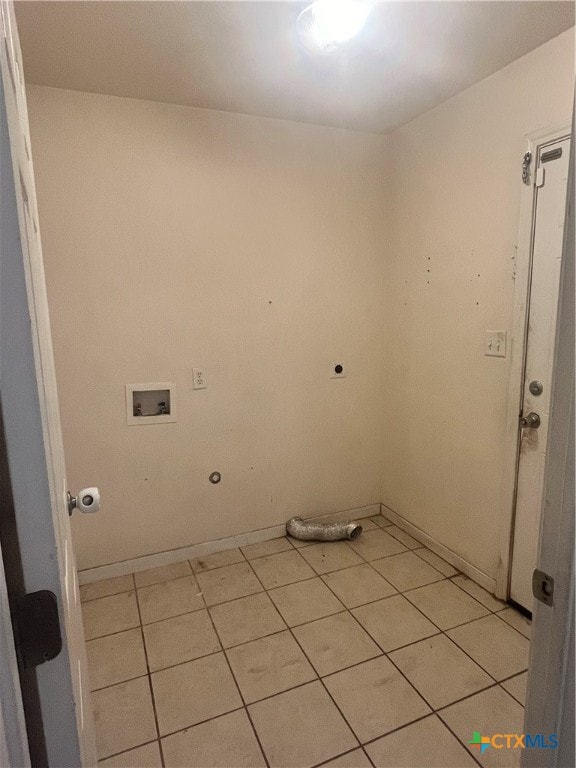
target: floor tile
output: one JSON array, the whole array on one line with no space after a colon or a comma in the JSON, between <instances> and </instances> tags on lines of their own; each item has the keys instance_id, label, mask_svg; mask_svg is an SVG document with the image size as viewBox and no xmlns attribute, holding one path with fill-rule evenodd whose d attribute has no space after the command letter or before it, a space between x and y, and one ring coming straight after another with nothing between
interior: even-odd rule
<instances>
[{"instance_id":1,"label":"floor tile","mask_svg":"<svg viewBox=\"0 0 576 768\"><path fill-rule=\"evenodd\" d=\"M392 521L383 515L378 515L371 518L380 528L385 528L393 525Z\"/></svg>"},{"instance_id":2,"label":"floor tile","mask_svg":"<svg viewBox=\"0 0 576 768\"><path fill-rule=\"evenodd\" d=\"M445 706L493 684L493 680L456 645L444 635L437 635L391 653L390 658L434 709Z\"/></svg>"},{"instance_id":3,"label":"floor tile","mask_svg":"<svg viewBox=\"0 0 576 768\"><path fill-rule=\"evenodd\" d=\"M344 604L347 608L352 608L396 594L396 590L369 565L365 563L361 565L325 575L322 579Z\"/></svg>"},{"instance_id":4,"label":"floor tile","mask_svg":"<svg viewBox=\"0 0 576 768\"><path fill-rule=\"evenodd\" d=\"M380 646L386 652L417 641L435 634L440 631L400 594L351 610L354 616Z\"/></svg>"},{"instance_id":5,"label":"floor tile","mask_svg":"<svg viewBox=\"0 0 576 768\"><path fill-rule=\"evenodd\" d=\"M294 626L342 611L344 607L323 582L318 577L309 580L271 590L269 594L284 619L289 626Z\"/></svg>"},{"instance_id":6,"label":"floor tile","mask_svg":"<svg viewBox=\"0 0 576 768\"><path fill-rule=\"evenodd\" d=\"M318 574L323 574L362 564L363 560L344 542L335 541L331 542L318 543L306 548L302 551L301 555Z\"/></svg>"},{"instance_id":7,"label":"floor tile","mask_svg":"<svg viewBox=\"0 0 576 768\"><path fill-rule=\"evenodd\" d=\"M327 763L322 763L322 768L372 768L372 764L362 749L356 749Z\"/></svg>"},{"instance_id":8,"label":"floor tile","mask_svg":"<svg viewBox=\"0 0 576 768\"><path fill-rule=\"evenodd\" d=\"M406 598L410 601L435 623L439 627L444 630L473 620L487 614L488 610L458 587L448 580L445 580L405 593Z\"/></svg>"},{"instance_id":9,"label":"floor tile","mask_svg":"<svg viewBox=\"0 0 576 768\"><path fill-rule=\"evenodd\" d=\"M283 632L262 638L228 650L227 656L241 693L246 703L251 703L310 681L316 678L314 670L289 631Z\"/></svg>"},{"instance_id":10,"label":"floor tile","mask_svg":"<svg viewBox=\"0 0 576 768\"><path fill-rule=\"evenodd\" d=\"M264 590L247 561L197 574L197 578L205 600L208 606L243 597Z\"/></svg>"},{"instance_id":11,"label":"floor tile","mask_svg":"<svg viewBox=\"0 0 576 768\"><path fill-rule=\"evenodd\" d=\"M481 603L491 611L500 611L506 607L504 602L494 597L490 593L475 582L463 574L459 574L450 580L465 591Z\"/></svg>"},{"instance_id":12,"label":"floor tile","mask_svg":"<svg viewBox=\"0 0 576 768\"><path fill-rule=\"evenodd\" d=\"M432 551L425 547L415 550L416 554L442 573L447 577L451 577L456 575L460 572L449 563Z\"/></svg>"},{"instance_id":13,"label":"floor tile","mask_svg":"<svg viewBox=\"0 0 576 768\"><path fill-rule=\"evenodd\" d=\"M244 562L244 557L239 548L233 548L191 560L191 565L194 572L198 573L238 563Z\"/></svg>"},{"instance_id":14,"label":"floor tile","mask_svg":"<svg viewBox=\"0 0 576 768\"><path fill-rule=\"evenodd\" d=\"M371 565L397 589L402 591L419 587L445 578L441 573L418 557L412 552L407 552L378 560L372 561Z\"/></svg>"},{"instance_id":15,"label":"floor tile","mask_svg":"<svg viewBox=\"0 0 576 768\"><path fill-rule=\"evenodd\" d=\"M97 689L148 674L141 631L139 627L130 630L94 639L86 642L86 647L89 671L89 678L92 691Z\"/></svg>"},{"instance_id":16,"label":"floor tile","mask_svg":"<svg viewBox=\"0 0 576 768\"><path fill-rule=\"evenodd\" d=\"M406 547L384 530L381 529L365 532L359 538L348 545L365 560L369 561L406 551Z\"/></svg>"},{"instance_id":17,"label":"floor tile","mask_svg":"<svg viewBox=\"0 0 576 768\"><path fill-rule=\"evenodd\" d=\"M133 591L134 587L134 582L132 574L116 577L87 584L80 585L79 589L81 601L86 601L112 595L118 594L124 592Z\"/></svg>"},{"instance_id":18,"label":"floor tile","mask_svg":"<svg viewBox=\"0 0 576 768\"><path fill-rule=\"evenodd\" d=\"M82 613L85 637L88 640L101 636L118 632L139 626L140 622L135 591L132 591L89 601L82 604Z\"/></svg>"},{"instance_id":19,"label":"floor tile","mask_svg":"<svg viewBox=\"0 0 576 768\"><path fill-rule=\"evenodd\" d=\"M210 613L220 639L225 648L237 645L272 634L285 629L286 625L276 608L266 593L260 593L215 606L210 609Z\"/></svg>"},{"instance_id":20,"label":"floor tile","mask_svg":"<svg viewBox=\"0 0 576 768\"><path fill-rule=\"evenodd\" d=\"M524 708L499 686L496 686L441 710L438 714L472 754L487 768L502 768L520 765L521 749L501 749L489 748L480 756L479 749L468 744L475 731L485 735L515 733L523 733Z\"/></svg>"},{"instance_id":21,"label":"floor tile","mask_svg":"<svg viewBox=\"0 0 576 768\"><path fill-rule=\"evenodd\" d=\"M192 660L219 651L221 647L206 609L193 612L144 626L143 629L150 668L152 672L173 665Z\"/></svg>"},{"instance_id":22,"label":"floor tile","mask_svg":"<svg viewBox=\"0 0 576 768\"><path fill-rule=\"evenodd\" d=\"M362 743L382 735L419 718L429 713L430 709L387 658L380 657L324 678L324 682L333 698Z\"/></svg>"},{"instance_id":23,"label":"floor tile","mask_svg":"<svg viewBox=\"0 0 576 768\"><path fill-rule=\"evenodd\" d=\"M318 542L311 540L305 540L297 539L291 536L287 536L287 537L291 544L294 548L299 549L308 546Z\"/></svg>"},{"instance_id":24,"label":"floor tile","mask_svg":"<svg viewBox=\"0 0 576 768\"><path fill-rule=\"evenodd\" d=\"M162 739L165 768L232 768L265 768L266 764L246 712L242 709L211 720Z\"/></svg>"},{"instance_id":25,"label":"floor tile","mask_svg":"<svg viewBox=\"0 0 576 768\"><path fill-rule=\"evenodd\" d=\"M200 609L204 606L199 587L194 576L190 575L185 577L163 582L138 589L138 598L143 625Z\"/></svg>"},{"instance_id":26,"label":"floor tile","mask_svg":"<svg viewBox=\"0 0 576 768\"><path fill-rule=\"evenodd\" d=\"M289 551L293 549L292 544L284 535L283 537L277 538L267 541L246 546L241 548L242 553L248 560L271 555L284 551Z\"/></svg>"},{"instance_id":27,"label":"floor tile","mask_svg":"<svg viewBox=\"0 0 576 768\"><path fill-rule=\"evenodd\" d=\"M531 638L531 621L519 612L510 607L498 612L498 616L507 623L528 638Z\"/></svg>"},{"instance_id":28,"label":"floor tile","mask_svg":"<svg viewBox=\"0 0 576 768\"><path fill-rule=\"evenodd\" d=\"M355 521L361 525L364 531L377 529L378 527L372 518L368 517L363 517L365 518L360 518Z\"/></svg>"},{"instance_id":29,"label":"floor tile","mask_svg":"<svg viewBox=\"0 0 576 768\"><path fill-rule=\"evenodd\" d=\"M475 768L476 763L466 750L439 719L435 714L381 738L365 747L366 751L377 768Z\"/></svg>"},{"instance_id":30,"label":"floor tile","mask_svg":"<svg viewBox=\"0 0 576 768\"><path fill-rule=\"evenodd\" d=\"M501 683L502 687L507 691L520 703L525 707L527 681L528 673L525 672Z\"/></svg>"},{"instance_id":31,"label":"floor tile","mask_svg":"<svg viewBox=\"0 0 576 768\"><path fill-rule=\"evenodd\" d=\"M134 574L135 583L137 588L141 588L147 586L182 577L190 575L192 571L188 561L183 561L162 566L142 571Z\"/></svg>"},{"instance_id":32,"label":"floor tile","mask_svg":"<svg viewBox=\"0 0 576 768\"><path fill-rule=\"evenodd\" d=\"M314 572L299 553L292 548L289 552L284 552L252 560L251 564L256 574L266 589L270 589L303 580L315 576Z\"/></svg>"},{"instance_id":33,"label":"floor tile","mask_svg":"<svg viewBox=\"0 0 576 768\"><path fill-rule=\"evenodd\" d=\"M200 722L236 709L242 706L242 701L223 653L219 653L156 672L151 675L159 727L161 736L192 726Z\"/></svg>"},{"instance_id":34,"label":"floor tile","mask_svg":"<svg viewBox=\"0 0 576 768\"><path fill-rule=\"evenodd\" d=\"M527 669L530 643L527 639L495 615L490 615L483 618L448 631L447 635L493 677L497 680L501 680L521 672Z\"/></svg>"},{"instance_id":35,"label":"floor tile","mask_svg":"<svg viewBox=\"0 0 576 768\"><path fill-rule=\"evenodd\" d=\"M406 548L411 549L419 548L423 545L420 542L400 528L396 524L388 527L386 532L390 534L395 538L401 542Z\"/></svg>"},{"instance_id":36,"label":"floor tile","mask_svg":"<svg viewBox=\"0 0 576 768\"><path fill-rule=\"evenodd\" d=\"M324 676L382 654L381 650L352 616L348 612L338 614L296 627L293 631L295 636L320 676Z\"/></svg>"},{"instance_id":37,"label":"floor tile","mask_svg":"<svg viewBox=\"0 0 576 768\"><path fill-rule=\"evenodd\" d=\"M108 768L161 768L162 764L160 753L159 745L156 741L128 751L99 762L98 765Z\"/></svg>"},{"instance_id":38,"label":"floor tile","mask_svg":"<svg viewBox=\"0 0 576 768\"><path fill-rule=\"evenodd\" d=\"M309 768L340 754L357 746L357 741L346 723L320 682L317 681L281 694L250 706L249 711L271 768Z\"/></svg>"},{"instance_id":39,"label":"floor tile","mask_svg":"<svg viewBox=\"0 0 576 768\"><path fill-rule=\"evenodd\" d=\"M148 677L144 677L92 692L92 698L98 758L103 758L132 748L153 740L157 737L152 700Z\"/></svg>"}]
</instances>

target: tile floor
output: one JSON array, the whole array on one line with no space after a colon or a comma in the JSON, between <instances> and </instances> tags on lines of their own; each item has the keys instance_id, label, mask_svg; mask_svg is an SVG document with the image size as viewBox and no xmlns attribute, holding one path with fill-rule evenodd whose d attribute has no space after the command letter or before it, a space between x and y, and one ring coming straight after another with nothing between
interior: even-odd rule
<instances>
[{"instance_id":1,"label":"tile floor","mask_svg":"<svg viewBox=\"0 0 576 768\"><path fill-rule=\"evenodd\" d=\"M517 765L519 754L512 750L489 750L481 757L467 746L473 732L522 732L530 623L380 515L363 521L364 533L356 542L308 543L283 538L81 587L100 766L123 768L308 768L321 765L332 768L456 768Z\"/></svg>"}]
</instances>

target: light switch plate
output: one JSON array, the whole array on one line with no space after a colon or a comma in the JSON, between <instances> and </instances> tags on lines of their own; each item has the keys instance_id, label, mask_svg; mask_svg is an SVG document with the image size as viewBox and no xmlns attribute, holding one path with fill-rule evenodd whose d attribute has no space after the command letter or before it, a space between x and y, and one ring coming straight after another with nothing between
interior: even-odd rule
<instances>
[{"instance_id":1,"label":"light switch plate","mask_svg":"<svg viewBox=\"0 0 576 768\"><path fill-rule=\"evenodd\" d=\"M487 356L506 357L507 332L503 330L496 331L492 330L487 330L485 333L484 354Z\"/></svg>"}]
</instances>

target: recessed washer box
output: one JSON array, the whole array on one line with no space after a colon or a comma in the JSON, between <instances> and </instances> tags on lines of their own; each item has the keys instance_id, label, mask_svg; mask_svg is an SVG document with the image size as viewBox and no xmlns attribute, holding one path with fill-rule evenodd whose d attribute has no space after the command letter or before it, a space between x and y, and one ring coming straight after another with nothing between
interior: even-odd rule
<instances>
[{"instance_id":1,"label":"recessed washer box","mask_svg":"<svg viewBox=\"0 0 576 768\"><path fill-rule=\"evenodd\" d=\"M167 423L176 421L173 391L173 386L171 382L158 382L154 383L134 384L126 384L127 425L135 425Z\"/></svg>"}]
</instances>

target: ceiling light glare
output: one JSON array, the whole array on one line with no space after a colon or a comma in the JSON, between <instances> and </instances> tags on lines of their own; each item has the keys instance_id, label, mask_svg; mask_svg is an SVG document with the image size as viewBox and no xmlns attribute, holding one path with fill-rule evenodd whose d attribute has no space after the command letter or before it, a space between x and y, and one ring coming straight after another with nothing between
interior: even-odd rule
<instances>
[{"instance_id":1,"label":"ceiling light glare","mask_svg":"<svg viewBox=\"0 0 576 768\"><path fill-rule=\"evenodd\" d=\"M307 48L330 52L354 37L362 30L373 4L367 0L317 0L301 12L297 22L300 36Z\"/></svg>"}]
</instances>

